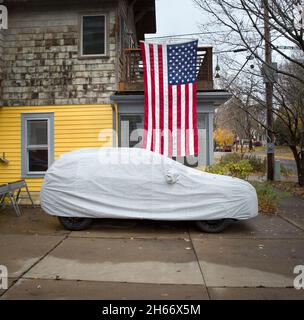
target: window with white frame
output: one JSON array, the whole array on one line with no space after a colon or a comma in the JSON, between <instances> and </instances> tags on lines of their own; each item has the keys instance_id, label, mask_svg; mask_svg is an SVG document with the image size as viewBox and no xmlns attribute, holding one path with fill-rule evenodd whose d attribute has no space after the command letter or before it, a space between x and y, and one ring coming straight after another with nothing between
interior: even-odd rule
<instances>
[{"instance_id":1,"label":"window with white frame","mask_svg":"<svg viewBox=\"0 0 304 320\"><path fill-rule=\"evenodd\" d=\"M106 14L100 14L98 15L83 15L81 18L81 56L102 56L106 55Z\"/></svg>"},{"instance_id":2,"label":"window with white frame","mask_svg":"<svg viewBox=\"0 0 304 320\"><path fill-rule=\"evenodd\" d=\"M43 176L53 161L54 147L54 117L53 113L27 113L22 115L22 176Z\"/></svg>"}]
</instances>

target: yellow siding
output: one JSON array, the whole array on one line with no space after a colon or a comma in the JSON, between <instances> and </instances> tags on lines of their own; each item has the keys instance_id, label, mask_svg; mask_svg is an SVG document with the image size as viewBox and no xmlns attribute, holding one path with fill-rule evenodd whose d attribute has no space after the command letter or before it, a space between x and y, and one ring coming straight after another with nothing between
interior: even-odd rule
<instances>
[{"instance_id":1,"label":"yellow siding","mask_svg":"<svg viewBox=\"0 0 304 320\"><path fill-rule=\"evenodd\" d=\"M5 155L9 162L8 166L0 163L0 184L21 179L21 113L48 112L54 112L54 156L56 160L60 155L73 150L90 147L108 146L112 146L112 135L108 135L108 139L105 139L106 134L100 135L101 130L105 130L109 133L112 128L112 109L111 105L75 105L71 106L62 106L4 107L0 108L0 157L5 151ZM33 178L31 179L26 179L28 185L31 191L39 191L42 183L42 178Z\"/></svg>"}]
</instances>

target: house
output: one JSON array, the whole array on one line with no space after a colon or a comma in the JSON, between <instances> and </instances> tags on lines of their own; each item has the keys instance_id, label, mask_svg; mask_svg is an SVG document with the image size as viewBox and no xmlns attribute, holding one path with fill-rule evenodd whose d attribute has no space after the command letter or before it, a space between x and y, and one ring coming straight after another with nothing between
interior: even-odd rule
<instances>
[{"instance_id":1,"label":"house","mask_svg":"<svg viewBox=\"0 0 304 320\"><path fill-rule=\"evenodd\" d=\"M4 161L0 161L0 184L25 178L32 192L39 192L44 173L53 161L62 154L80 148L107 146L117 146L132 147L141 142L140 136L133 134L133 129L142 129L144 108L143 81L140 52L138 48L139 41L144 39L144 33L156 33L155 0L51 0L7 0L3 2L8 7L8 30L0 30L0 156ZM198 73L198 124L200 131L200 154L198 158L178 159L189 165L201 165L213 163L213 114L216 107L231 97L226 91L213 90L212 47L203 47L199 50Z\"/></svg>"}]
</instances>

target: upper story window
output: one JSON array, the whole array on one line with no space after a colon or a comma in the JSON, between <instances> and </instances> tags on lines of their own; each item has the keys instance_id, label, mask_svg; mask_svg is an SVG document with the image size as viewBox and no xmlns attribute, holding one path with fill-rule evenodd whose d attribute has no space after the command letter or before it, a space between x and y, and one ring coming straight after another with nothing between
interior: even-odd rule
<instances>
[{"instance_id":1,"label":"upper story window","mask_svg":"<svg viewBox=\"0 0 304 320\"><path fill-rule=\"evenodd\" d=\"M106 56L106 15L101 14L99 15L85 15L81 17L81 56Z\"/></svg>"}]
</instances>

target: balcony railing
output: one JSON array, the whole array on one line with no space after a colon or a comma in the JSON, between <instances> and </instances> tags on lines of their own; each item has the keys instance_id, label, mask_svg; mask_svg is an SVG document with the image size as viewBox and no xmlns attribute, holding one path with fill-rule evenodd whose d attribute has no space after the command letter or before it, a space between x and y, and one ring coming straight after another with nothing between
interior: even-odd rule
<instances>
[{"instance_id":1,"label":"balcony railing","mask_svg":"<svg viewBox=\"0 0 304 320\"><path fill-rule=\"evenodd\" d=\"M125 49L121 68L122 79L121 77L119 88L120 91L142 91L144 87L143 81L143 64L141 56L141 50L138 48L131 49ZM197 72L197 88L200 90L206 90L213 89L213 74L212 51L212 47L198 47Z\"/></svg>"}]
</instances>

